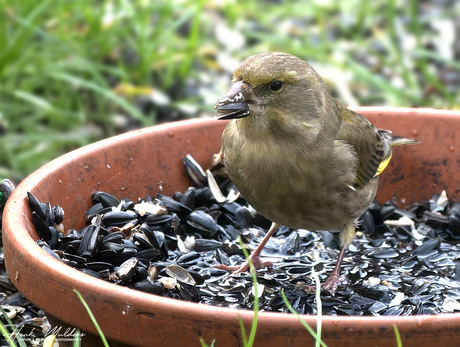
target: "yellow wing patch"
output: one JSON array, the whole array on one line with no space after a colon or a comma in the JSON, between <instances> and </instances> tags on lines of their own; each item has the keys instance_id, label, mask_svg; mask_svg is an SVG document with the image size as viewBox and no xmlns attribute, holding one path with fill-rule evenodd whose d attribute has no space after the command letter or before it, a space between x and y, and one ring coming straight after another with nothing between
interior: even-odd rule
<instances>
[{"instance_id":1,"label":"yellow wing patch","mask_svg":"<svg viewBox=\"0 0 460 347\"><path fill-rule=\"evenodd\" d=\"M376 176L377 176L383 172L388 165L391 159L392 155L392 153L390 153L390 154L386 159L381 162L379 166L375 175Z\"/></svg>"}]
</instances>

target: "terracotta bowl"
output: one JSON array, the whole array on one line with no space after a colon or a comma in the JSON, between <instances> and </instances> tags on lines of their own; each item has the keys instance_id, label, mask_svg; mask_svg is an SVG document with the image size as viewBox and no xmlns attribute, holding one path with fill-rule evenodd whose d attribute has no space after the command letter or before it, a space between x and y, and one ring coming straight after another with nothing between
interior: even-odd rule
<instances>
[{"instance_id":1,"label":"terracotta bowl","mask_svg":"<svg viewBox=\"0 0 460 347\"><path fill-rule=\"evenodd\" d=\"M73 292L74 288L79 290L88 303L107 338L115 345L148 346L200 346L199 336L209 343L215 339L217 347L243 345L237 316L241 316L248 332L254 312L214 307L168 299L133 290L96 279L63 264L45 253L35 242L38 237L32 225L31 214L26 199L26 192L30 191L42 201L60 205L65 209L65 229L83 227L84 213L91 205L90 193L100 189L120 197L128 197L132 199L162 191L167 194L186 189L191 184L183 171L182 158L189 153L204 167L208 166L212 155L219 150L221 133L226 122L207 119L199 119L158 126L131 132L87 146L56 159L32 174L19 185L6 206L3 221L4 258L8 272L15 286L33 303L45 310L55 324L76 326L89 335L97 333L84 308ZM460 198L460 112L425 109L383 108L361 108L357 110L380 128L389 129L399 135L421 140L421 145L395 148L392 162L382 175L378 199L381 203L391 198L402 204L430 198L432 194L446 189L450 199L457 202ZM331 346L396 346L393 324L399 327L404 346L457 346L460 334L460 314L445 314L437 316L383 317L323 317L323 339ZM280 313L260 312L255 346L313 346L313 339L294 316ZM302 316L312 326L316 326L316 316ZM86 345L95 347L99 342L87 336Z\"/></svg>"}]
</instances>

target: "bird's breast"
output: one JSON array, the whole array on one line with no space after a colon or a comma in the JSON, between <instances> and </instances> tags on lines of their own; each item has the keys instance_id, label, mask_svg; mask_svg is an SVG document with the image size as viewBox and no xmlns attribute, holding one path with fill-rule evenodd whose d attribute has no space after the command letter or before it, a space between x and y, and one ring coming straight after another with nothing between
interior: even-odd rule
<instances>
[{"instance_id":1,"label":"bird's breast","mask_svg":"<svg viewBox=\"0 0 460 347\"><path fill-rule=\"evenodd\" d=\"M265 138L250 138L243 136L229 123L222 136L222 147L225 165L230 177L243 196L256 210L267 218L282 225L313 230L329 230L351 222L359 216L373 199L377 185L371 184L360 191L356 191L350 188L350 177L340 165L335 165L336 160L333 156L334 149L331 141L324 143L316 143L307 147L287 141L275 141Z\"/></svg>"}]
</instances>

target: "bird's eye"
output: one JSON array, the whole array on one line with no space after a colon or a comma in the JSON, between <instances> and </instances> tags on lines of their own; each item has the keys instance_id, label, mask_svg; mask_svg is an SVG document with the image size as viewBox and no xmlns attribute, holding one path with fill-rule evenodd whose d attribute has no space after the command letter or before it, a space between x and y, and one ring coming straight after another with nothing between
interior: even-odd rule
<instances>
[{"instance_id":1,"label":"bird's eye","mask_svg":"<svg viewBox=\"0 0 460 347\"><path fill-rule=\"evenodd\" d=\"M283 84L281 81L276 80L270 83L270 88L273 92L277 92L278 91L282 88Z\"/></svg>"}]
</instances>

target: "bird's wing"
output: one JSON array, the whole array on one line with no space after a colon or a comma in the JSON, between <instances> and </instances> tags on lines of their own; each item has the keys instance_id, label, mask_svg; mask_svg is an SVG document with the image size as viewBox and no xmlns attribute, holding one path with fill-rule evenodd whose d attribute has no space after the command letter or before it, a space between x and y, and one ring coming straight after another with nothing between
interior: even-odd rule
<instances>
[{"instance_id":1,"label":"bird's wing","mask_svg":"<svg viewBox=\"0 0 460 347\"><path fill-rule=\"evenodd\" d=\"M389 132L384 130L380 130L370 123L366 118L359 114L354 112L343 106L341 109L341 115L343 120L341 128L336 139L344 141L354 148L358 157L358 164L355 182L355 187L363 187L374 177L382 172L388 164L391 158L391 148L390 139L384 135Z\"/></svg>"}]
</instances>

